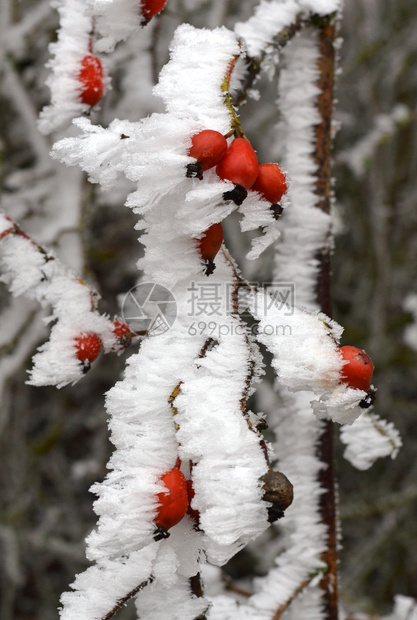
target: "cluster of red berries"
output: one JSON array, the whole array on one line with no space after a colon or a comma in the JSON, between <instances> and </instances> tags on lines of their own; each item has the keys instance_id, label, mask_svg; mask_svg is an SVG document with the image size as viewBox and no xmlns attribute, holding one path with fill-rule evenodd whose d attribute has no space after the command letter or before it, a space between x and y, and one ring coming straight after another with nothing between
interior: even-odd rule
<instances>
[{"instance_id":1,"label":"cluster of red berries","mask_svg":"<svg viewBox=\"0 0 417 620\"><path fill-rule=\"evenodd\" d=\"M79 72L78 71L77 79L80 84L79 95L81 102L91 107L96 105L101 99L104 93L105 87L105 75L101 61L97 56L90 53L82 59ZM166 6L167 0L140 0L140 12L146 23Z\"/></svg>"},{"instance_id":2,"label":"cluster of red berries","mask_svg":"<svg viewBox=\"0 0 417 620\"><path fill-rule=\"evenodd\" d=\"M101 352L103 345L101 338L94 332L86 332L76 337L74 341L75 343L75 352L77 359L81 362L84 374L90 369L92 361L94 361ZM118 320L113 321L113 332L117 340L117 349L124 348L129 346L134 335L128 326L128 325Z\"/></svg>"},{"instance_id":3,"label":"cluster of red berries","mask_svg":"<svg viewBox=\"0 0 417 620\"><path fill-rule=\"evenodd\" d=\"M249 141L244 138L236 137L229 146L226 139L219 131L206 129L192 136L192 146L187 153L197 161L187 166L187 176L202 179L204 171L216 167L216 173L221 179L231 181L236 186L233 190L223 194L224 198L232 200L239 206L246 197L248 188L257 192L266 200L270 202L274 217L278 218L282 211L282 207L278 204L287 190L286 176L278 165L273 163L259 164L256 154ZM198 248L201 256L206 265L206 275L210 275L214 269L214 258L220 249L223 239L223 230L221 224L217 223L211 226L198 242Z\"/></svg>"},{"instance_id":4,"label":"cluster of red berries","mask_svg":"<svg viewBox=\"0 0 417 620\"><path fill-rule=\"evenodd\" d=\"M212 130L204 130L192 136L192 144L188 154L197 160L197 164L190 164L187 168L187 176L202 178L202 172L216 166L216 172L221 179L230 181L238 187L232 192L226 192L225 198L233 199L236 204L241 204L246 196L248 188L257 191L266 200L275 205L279 202L287 190L286 176L278 165L274 163L259 164L254 150L247 138L237 137L228 145L225 137L219 132Z\"/></svg>"}]
</instances>

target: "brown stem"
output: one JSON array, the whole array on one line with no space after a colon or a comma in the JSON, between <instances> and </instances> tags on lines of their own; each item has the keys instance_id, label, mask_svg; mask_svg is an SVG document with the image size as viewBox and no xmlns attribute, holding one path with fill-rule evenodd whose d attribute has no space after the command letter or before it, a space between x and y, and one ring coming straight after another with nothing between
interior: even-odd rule
<instances>
[{"instance_id":1,"label":"brown stem","mask_svg":"<svg viewBox=\"0 0 417 620\"><path fill-rule=\"evenodd\" d=\"M233 134L239 137L244 137L244 134L230 95L229 90L231 77L234 68L239 57L239 55L235 55L230 62L226 73L225 77L221 86L221 90L224 94L224 98L226 106L229 112L231 120L231 124L232 130L227 134L227 138Z\"/></svg>"},{"instance_id":2,"label":"brown stem","mask_svg":"<svg viewBox=\"0 0 417 620\"><path fill-rule=\"evenodd\" d=\"M318 198L317 207L326 213L330 213L331 195L330 174L331 136L335 54L334 50L335 28L334 19L330 19L320 24L318 35L319 53L318 68L319 72L317 109L321 118L315 132L315 152L314 159L317 166L316 179L316 194ZM321 557L328 569L319 583L323 593L326 620L338 620L337 538L337 514L333 458L333 423L325 420L318 438L317 454L323 466L319 474L319 482L323 492L320 498L319 506L322 523L327 527L327 546ZM330 317L331 314L330 271L330 231L327 242L318 254L319 267L316 285L316 294L319 307Z\"/></svg>"},{"instance_id":3,"label":"brown stem","mask_svg":"<svg viewBox=\"0 0 417 620\"><path fill-rule=\"evenodd\" d=\"M311 582L317 575L317 573L314 573L301 583L299 586L290 596L279 608L274 615L272 620L279 620L283 614L292 602Z\"/></svg>"},{"instance_id":4,"label":"brown stem","mask_svg":"<svg viewBox=\"0 0 417 620\"><path fill-rule=\"evenodd\" d=\"M237 586L228 575L224 572L222 574L222 579L225 585L225 589L228 591L235 592L235 593L248 598L252 596L253 593Z\"/></svg>"},{"instance_id":5,"label":"brown stem","mask_svg":"<svg viewBox=\"0 0 417 620\"><path fill-rule=\"evenodd\" d=\"M203 587L201 576L198 572L196 575L192 576L189 580L190 585L192 594L197 597L200 598L204 596ZM204 612L198 616L195 620L207 620Z\"/></svg>"},{"instance_id":6,"label":"brown stem","mask_svg":"<svg viewBox=\"0 0 417 620\"><path fill-rule=\"evenodd\" d=\"M126 595L117 601L114 607L104 616L103 616L102 620L110 620L118 611L142 589L154 581L154 577L151 575L148 579L144 581L134 588Z\"/></svg>"}]
</instances>

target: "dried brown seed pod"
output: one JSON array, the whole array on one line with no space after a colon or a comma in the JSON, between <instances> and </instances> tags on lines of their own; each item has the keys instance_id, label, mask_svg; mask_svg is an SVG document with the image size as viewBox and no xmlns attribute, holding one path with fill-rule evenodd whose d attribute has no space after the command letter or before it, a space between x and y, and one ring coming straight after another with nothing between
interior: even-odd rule
<instances>
[{"instance_id":1,"label":"dried brown seed pod","mask_svg":"<svg viewBox=\"0 0 417 620\"><path fill-rule=\"evenodd\" d=\"M284 516L284 512L291 504L293 500L293 486L286 476L283 473L270 470L259 479L263 482L262 488L264 492L262 499L272 504L272 506L268 507L268 521L271 523Z\"/></svg>"}]
</instances>

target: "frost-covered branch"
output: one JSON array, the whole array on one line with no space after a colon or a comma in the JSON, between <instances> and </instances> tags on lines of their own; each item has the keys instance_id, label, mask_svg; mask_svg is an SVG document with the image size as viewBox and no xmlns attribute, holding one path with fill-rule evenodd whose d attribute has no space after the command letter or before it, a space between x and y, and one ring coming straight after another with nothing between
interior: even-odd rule
<instances>
[{"instance_id":1,"label":"frost-covered branch","mask_svg":"<svg viewBox=\"0 0 417 620\"><path fill-rule=\"evenodd\" d=\"M162 101L157 113L149 114L151 82L142 71L158 73L157 60L168 27L146 32L145 4L121 0L58 0L60 27L50 63L51 104L41 112L40 127L46 134L66 125L75 117L72 131L53 145L52 158L82 171L106 193L93 198L94 204L124 204L135 213L143 251L137 261L138 279L128 296L140 317L155 307L158 330L146 329L140 349L127 360L125 372L105 396L112 451L105 478L92 486L97 523L86 539L86 554L91 564L62 596L61 620L109 620L132 598L139 617L151 620L174 617L183 620L268 620L310 618L337 619L336 523L332 461L332 422L342 425L347 459L362 469L379 456L396 454L402 442L394 428L362 409L371 401L366 387L349 384L339 343L344 329L330 318L329 259L332 248L330 158L333 95L335 22L340 0L260 0L252 17L229 28L197 28L183 21L174 33L169 58L152 93ZM98 294L41 245L31 240L9 216L0 216L0 258L9 290L53 309L44 323L53 322L50 340L36 353L30 383L63 385L80 379L84 368L76 344L82 334L95 337L105 352L122 348L113 321L97 312ZM270 200L257 183L260 163L238 110L263 70L271 75L280 63L277 138L283 156L279 166L285 188L279 199ZM220 568L249 543L255 546L271 525L280 531L267 542L273 566L246 588L222 582ZM256 261L272 244L276 251L273 281L269 286L247 282L222 240L226 217L236 237L251 232L246 258ZM117 108L105 100L101 125L86 116L110 84L105 70L83 100L82 62L96 52L107 54L109 70L136 55L114 82ZM225 149L217 163L203 168L204 158L191 154L196 140L207 129L218 135ZM251 166L249 177L223 174L222 163L241 139ZM14 189L36 206L54 185L47 180L32 191L30 173L14 178ZM275 395L262 413L257 411L264 383L266 359L275 375ZM78 227L80 182L63 208L67 227ZM56 239L62 229L46 222L42 244ZM217 231L212 254L202 250L213 226ZM281 299L273 283L289 283L292 294ZM227 9L213 4L208 10L213 21ZM270 444L262 434L268 422L274 440ZM212 575L213 591L203 585ZM183 12L191 3L178 3Z\"/></svg>"},{"instance_id":2,"label":"frost-covered branch","mask_svg":"<svg viewBox=\"0 0 417 620\"><path fill-rule=\"evenodd\" d=\"M55 255L35 242L9 217L0 213L0 259L3 273L2 280L6 283L14 296L24 295L30 299L34 299L44 307L51 307L52 313L48 318L48 322L55 322L52 328L50 340L42 346L34 358L34 366L30 374L30 383L34 385L55 385L59 387L71 382L78 381L83 375L83 367L76 355L76 339L83 334L93 333L98 335L105 351L120 350L120 342L114 330L114 323L108 318L99 314L96 309L99 295L73 272L59 261Z\"/></svg>"},{"instance_id":3,"label":"frost-covered branch","mask_svg":"<svg viewBox=\"0 0 417 620\"><path fill-rule=\"evenodd\" d=\"M153 582L154 578L152 575L145 581L144 581L131 590L127 595L118 600L113 609L108 612L105 616L103 616L102 620L110 620L121 608L141 591L145 587Z\"/></svg>"}]
</instances>

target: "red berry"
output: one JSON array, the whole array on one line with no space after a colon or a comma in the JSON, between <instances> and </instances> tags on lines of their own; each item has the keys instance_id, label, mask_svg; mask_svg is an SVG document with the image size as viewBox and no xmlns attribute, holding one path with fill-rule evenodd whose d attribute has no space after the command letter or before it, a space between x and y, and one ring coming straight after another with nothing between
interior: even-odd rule
<instances>
[{"instance_id":1,"label":"red berry","mask_svg":"<svg viewBox=\"0 0 417 620\"><path fill-rule=\"evenodd\" d=\"M225 154L217 166L216 171L219 177L224 180L229 180L236 184L248 189L252 186L256 179L258 168L258 162L256 154L248 140L241 138L236 138L229 146Z\"/></svg>"},{"instance_id":2,"label":"red berry","mask_svg":"<svg viewBox=\"0 0 417 620\"><path fill-rule=\"evenodd\" d=\"M101 350L102 346L102 342L100 338L97 334L92 332L88 332L81 335L75 338L76 357L82 362L85 363L85 362L90 363L94 361L98 356Z\"/></svg>"},{"instance_id":3,"label":"red berry","mask_svg":"<svg viewBox=\"0 0 417 620\"><path fill-rule=\"evenodd\" d=\"M187 489L189 506L188 507L187 512L194 521L198 524L200 519L200 515L199 511L196 510L191 507L191 502L195 494L192 482L191 480L187 480L186 485L187 483Z\"/></svg>"},{"instance_id":4,"label":"red berry","mask_svg":"<svg viewBox=\"0 0 417 620\"><path fill-rule=\"evenodd\" d=\"M343 359L348 362L348 363L343 366L341 373L341 381L351 387L365 391L369 390L371 383L374 367L370 357L366 352L353 346L344 346L339 349Z\"/></svg>"},{"instance_id":5,"label":"red berry","mask_svg":"<svg viewBox=\"0 0 417 620\"><path fill-rule=\"evenodd\" d=\"M117 320L113 321L113 332L117 338L119 342L122 347L128 347L131 343L131 341L134 335L131 330L127 324Z\"/></svg>"},{"instance_id":6,"label":"red berry","mask_svg":"<svg viewBox=\"0 0 417 620\"><path fill-rule=\"evenodd\" d=\"M286 177L278 165L273 163L268 163L258 165L258 174L255 182L252 186L251 189L258 192L269 202L274 204L279 202L287 189Z\"/></svg>"},{"instance_id":7,"label":"red berry","mask_svg":"<svg viewBox=\"0 0 417 620\"><path fill-rule=\"evenodd\" d=\"M201 256L204 261L212 262L217 254L222 244L224 236L223 232L222 223L215 223L206 230L202 238L197 241L199 250Z\"/></svg>"},{"instance_id":8,"label":"red berry","mask_svg":"<svg viewBox=\"0 0 417 620\"><path fill-rule=\"evenodd\" d=\"M199 162L202 171L208 170L218 164L226 152L228 146L225 137L220 133L214 130L204 130L192 136L192 145L189 151L189 155L194 158Z\"/></svg>"},{"instance_id":9,"label":"red berry","mask_svg":"<svg viewBox=\"0 0 417 620\"><path fill-rule=\"evenodd\" d=\"M80 90L80 96L81 102L90 106L96 105L102 97L104 92L104 71L100 59L92 54L85 56L81 62L81 69L78 75L78 79L82 86Z\"/></svg>"},{"instance_id":10,"label":"red berry","mask_svg":"<svg viewBox=\"0 0 417 620\"><path fill-rule=\"evenodd\" d=\"M166 6L167 0L141 0L141 12L144 17L148 20L150 19L158 13Z\"/></svg>"},{"instance_id":11,"label":"red berry","mask_svg":"<svg viewBox=\"0 0 417 620\"><path fill-rule=\"evenodd\" d=\"M157 527L167 530L180 522L186 513L188 508L188 500L186 480L182 472L176 467L163 475L160 480L168 490L168 493L159 493L158 496L159 505L156 512L155 523Z\"/></svg>"}]
</instances>

